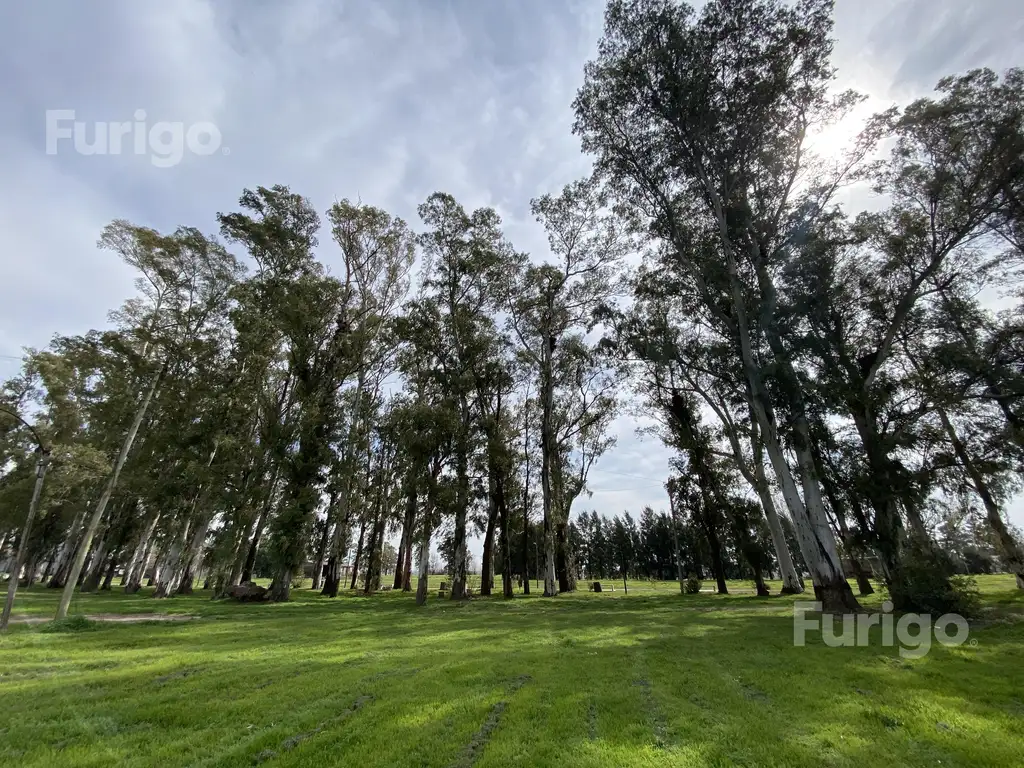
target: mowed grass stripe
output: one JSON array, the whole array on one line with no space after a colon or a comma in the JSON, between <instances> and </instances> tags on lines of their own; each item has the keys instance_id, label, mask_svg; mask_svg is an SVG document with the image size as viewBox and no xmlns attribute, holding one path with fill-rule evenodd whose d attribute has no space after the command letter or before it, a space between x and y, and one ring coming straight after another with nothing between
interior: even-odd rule
<instances>
[{"instance_id":1,"label":"mowed grass stripe","mask_svg":"<svg viewBox=\"0 0 1024 768\"><path fill-rule=\"evenodd\" d=\"M78 597L75 609L83 613L182 612L198 617L187 623L101 625L90 631L48 634L21 624L0 640L0 764L24 766L249 766L264 749L275 752L263 765L447 766L456 761L504 701L482 748L473 752L475 766L842 766L923 765L1004 766L1017 764L1024 739L1024 599L1008 576L979 578L990 616L970 634L975 644L952 649L935 645L924 659L906 660L878 640L866 648L828 648L814 635L802 649L792 644L792 599L679 594L676 585L653 585L642 594L578 594L544 598L475 599L462 606L434 599L421 609L403 594L327 599L299 589L289 605L243 605L213 602L204 594L161 601L115 593ZM29 589L25 601L37 613L52 612L57 596L50 590ZM374 697L351 716L334 720L361 695ZM510 695L508 685L525 674L531 681Z\"/></svg>"}]
</instances>

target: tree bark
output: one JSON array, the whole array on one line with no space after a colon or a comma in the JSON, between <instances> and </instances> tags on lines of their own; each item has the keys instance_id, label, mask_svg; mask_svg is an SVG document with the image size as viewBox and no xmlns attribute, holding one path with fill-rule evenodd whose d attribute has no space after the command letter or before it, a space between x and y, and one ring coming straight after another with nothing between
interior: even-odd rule
<instances>
[{"instance_id":1,"label":"tree bark","mask_svg":"<svg viewBox=\"0 0 1024 768\"><path fill-rule=\"evenodd\" d=\"M823 611L831 613L857 613L859 609L843 573L835 547L835 541L827 522L823 507L819 507L820 516L812 519L810 512L804 504L784 456L773 423L762 403L755 399L754 409L770 462L782 489L783 496L786 501L804 560L810 570L816 598L823 603Z\"/></svg>"},{"instance_id":2,"label":"tree bark","mask_svg":"<svg viewBox=\"0 0 1024 768\"><path fill-rule=\"evenodd\" d=\"M109 560L107 571L100 589L102 591L111 591L111 584L115 574L117 563L117 553L112 553Z\"/></svg>"},{"instance_id":3,"label":"tree bark","mask_svg":"<svg viewBox=\"0 0 1024 768\"><path fill-rule=\"evenodd\" d=\"M673 552L675 561L678 581L681 594L685 594L685 578L679 542L678 533L679 524L677 506L675 496L670 487L669 494L670 508L672 528Z\"/></svg>"},{"instance_id":4,"label":"tree bark","mask_svg":"<svg viewBox=\"0 0 1024 768\"><path fill-rule=\"evenodd\" d=\"M381 579L383 542L387 517L383 508L383 502L384 488L379 488L375 516L370 545L368 549L368 560L364 585L364 594L371 595L380 587Z\"/></svg>"},{"instance_id":5,"label":"tree bark","mask_svg":"<svg viewBox=\"0 0 1024 768\"><path fill-rule=\"evenodd\" d=\"M725 219L718 200L716 211L722 231L738 344L756 420L772 465L789 506L803 557L811 573L816 598L822 602L823 612L844 614L861 610L847 583L821 498L817 475L809 449L809 432L797 377L783 351L771 318L762 324L776 363L790 388L787 393L793 413L793 444L800 470L800 479L804 494L801 498L784 457L779 441L770 399L764 385L762 369L754 357L745 302L732 242L728 234ZM763 301L767 307L774 304L775 288L763 264L758 264L757 275Z\"/></svg>"},{"instance_id":6,"label":"tree bark","mask_svg":"<svg viewBox=\"0 0 1024 768\"><path fill-rule=\"evenodd\" d=\"M84 593L97 591L99 587L105 571L105 567L107 563L107 540L110 536L109 523L104 536L97 543L90 567L79 591Z\"/></svg>"},{"instance_id":7,"label":"tree bark","mask_svg":"<svg viewBox=\"0 0 1024 768\"><path fill-rule=\"evenodd\" d=\"M1024 550L1009 531L1002 518L1000 509L984 477L957 433L944 409L936 408L937 413L956 455L959 458L986 510L987 521L995 533L1007 570L1015 575L1018 588L1024 589Z\"/></svg>"},{"instance_id":8,"label":"tree bark","mask_svg":"<svg viewBox=\"0 0 1024 768\"><path fill-rule=\"evenodd\" d=\"M568 523L560 519L555 528L556 534L556 573L559 592L562 593L575 591L576 587L575 563L568 539Z\"/></svg>"},{"instance_id":9,"label":"tree bark","mask_svg":"<svg viewBox=\"0 0 1024 768\"><path fill-rule=\"evenodd\" d=\"M137 591L144 573L149 546L160 517L160 510L154 510L149 522L140 537L133 552L132 558L127 565L122 583L126 590Z\"/></svg>"},{"instance_id":10,"label":"tree bark","mask_svg":"<svg viewBox=\"0 0 1024 768\"><path fill-rule=\"evenodd\" d=\"M453 545L452 581L450 595L450 600L460 600L466 597L467 572L466 551L466 528L469 499L469 460L467 446L461 445L458 449L456 460L456 476L457 482ZM464 423L468 422L468 418L464 418Z\"/></svg>"},{"instance_id":11,"label":"tree bark","mask_svg":"<svg viewBox=\"0 0 1024 768\"><path fill-rule=\"evenodd\" d=\"M193 594L194 580L202 566L203 549L211 521L211 514L202 512L202 518L195 530L190 544L184 556L175 593L181 595L188 595Z\"/></svg>"},{"instance_id":12,"label":"tree bark","mask_svg":"<svg viewBox=\"0 0 1024 768\"><path fill-rule=\"evenodd\" d=\"M406 507L399 550L393 587L396 590L411 591L410 576L412 541L414 531L415 515L417 508L417 494L415 484L410 481L406 499Z\"/></svg>"},{"instance_id":13,"label":"tree bark","mask_svg":"<svg viewBox=\"0 0 1024 768\"><path fill-rule=\"evenodd\" d=\"M492 594L494 579L493 559L494 555L494 542L498 513L498 508L494 474L495 470L492 466L488 472L488 514L481 558L481 577L480 594L485 597Z\"/></svg>"},{"instance_id":14,"label":"tree bark","mask_svg":"<svg viewBox=\"0 0 1024 768\"><path fill-rule=\"evenodd\" d=\"M269 488L260 512L254 524L250 542L240 577L240 583L246 583L251 582L256 558L261 540L276 496L279 474L279 470L275 467Z\"/></svg>"},{"instance_id":15,"label":"tree bark","mask_svg":"<svg viewBox=\"0 0 1024 768\"><path fill-rule=\"evenodd\" d=\"M174 535L169 545L162 554L155 585L154 598L162 598L171 596L175 593L180 575L179 566L183 550L189 534L191 523L191 519L186 519L180 532Z\"/></svg>"},{"instance_id":16,"label":"tree bark","mask_svg":"<svg viewBox=\"0 0 1024 768\"><path fill-rule=\"evenodd\" d=\"M48 465L49 455L47 451L42 450L36 466L36 477L26 519L23 527L18 549L10 575L5 603L0 621L0 632L5 631L17 592L20 571L28 550L31 530L36 514ZM4 548L0 545L0 557ZM7 543L5 534L3 543Z\"/></svg>"},{"instance_id":17,"label":"tree bark","mask_svg":"<svg viewBox=\"0 0 1024 768\"><path fill-rule=\"evenodd\" d=\"M48 588L63 588L67 582L67 576L70 571L81 535L83 526L88 512L87 507L83 507L76 515L66 539L61 548L58 563L48 584Z\"/></svg>"},{"instance_id":18,"label":"tree bark","mask_svg":"<svg viewBox=\"0 0 1024 768\"><path fill-rule=\"evenodd\" d=\"M365 516L361 521L360 526L360 530L355 554L353 564L351 582L349 586L349 590L355 590L358 579L358 572L361 558L363 551L366 526Z\"/></svg>"},{"instance_id":19,"label":"tree bark","mask_svg":"<svg viewBox=\"0 0 1024 768\"><path fill-rule=\"evenodd\" d=\"M57 609L56 619L66 618L76 583L80 574L93 539L114 490L135 438L155 393L169 366L169 359L164 361L163 365L151 384L137 410L132 423L122 445L111 475L92 515L84 538L80 545L66 583Z\"/></svg>"},{"instance_id":20,"label":"tree bark","mask_svg":"<svg viewBox=\"0 0 1024 768\"><path fill-rule=\"evenodd\" d=\"M496 480L496 491L500 528L500 548L502 559L503 597L508 598L513 598L513 569L511 553L511 541L510 516L507 501L505 495L503 478L499 476Z\"/></svg>"},{"instance_id":21,"label":"tree bark","mask_svg":"<svg viewBox=\"0 0 1024 768\"><path fill-rule=\"evenodd\" d=\"M709 545L709 550L712 561L712 568L716 581L718 594L724 595L728 594L721 542L718 534L716 522L713 518L709 500L705 498L701 505L701 510L697 513Z\"/></svg>"},{"instance_id":22,"label":"tree bark","mask_svg":"<svg viewBox=\"0 0 1024 768\"><path fill-rule=\"evenodd\" d=\"M322 588L322 573L328 545L331 539L330 535L335 511L337 492L332 489L329 495L329 499L323 532L320 538L313 563L313 569L311 590L316 591Z\"/></svg>"},{"instance_id":23,"label":"tree bark","mask_svg":"<svg viewBox=\"0 0 1024 768\"><path fill-rule=\"evenodd\" d=\"M321 594L330 597L337 597L342 578L342 564L346 553L349 534L349 522L346 511L345 516L341 517L336 525L332 534L331 547L324 573L323 587Z\"/></svg>"},{"instance_id":24,"label":"tree bark","mask_svg":"<svg viewBox=\"0 0 1024 768\"><path fill-rule=\"evenodd\" d=\"M410 538L405 551L405 561L402 586L402 592L411 592L412 590L411 582L412 574L412 562L413 542Z\"/></svg>"},{"instance_id":25,"label":"tree bark","mask_svg":"<svg viewBox=\"0 0 1024 768\"><path fill-rule=\"evenodd\" d=\"M803 581L796 570L780 519L771 493L764 467L764 449L759 436L756 419L751 408L752 431L750 436L753 459L753 474L752 483L757 493L768 524L772 542L783 580L782 594L801 594L804 590Z\"/></svg>"},{"instance_id":26,"label":"tree bark","mask_svg":"<svg viewBox=\"0 0 1024 768\"><path fill-rule=\"evenodd\" d=\"M416 604L421 606L425 604L427 599L429 574L430 542L432 531L430 520L432 509L428 500L423 527L423 532L419 552L418 582L416 593Z\"/></svg>"},{"instance_id":27,"label":"tree bark","mask_svg":"<svg viewBox=\"0 0 1024 768\"><path fill-rule=\"evenodd\" d=\"M555 558L555 514L552 481L553 463L555 459L555 451L552 419L554 410L553 353L556 341L553 336L545 340L542 376L542 410L541 443L542 465L541 469L544 542L544 597L551 597L557 594Z\"/></svg>"}]
</instances>

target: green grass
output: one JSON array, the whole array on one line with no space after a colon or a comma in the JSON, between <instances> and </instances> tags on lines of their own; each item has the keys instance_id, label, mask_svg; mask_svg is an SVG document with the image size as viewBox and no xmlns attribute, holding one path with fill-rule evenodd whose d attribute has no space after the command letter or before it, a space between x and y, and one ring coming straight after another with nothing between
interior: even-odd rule
<instances>
[{"instance_id":1,"label":"green grass","mask_svg":"<svg viewBox=\"0 0 1024 768\"><path fill-rule=\"evenodd\" d=\"M828 648L814 635L806 647L792 646L792 599L678 594L677 584L637 584L628 595L579 593L556 598L478 599L459 605L435 598L423 609L402 593L330 600L300 589L289 604L212 603L207 594L161 601L115 593L76 597L72 614L187 613L198 618L178 623L99 624L84 631L43 632L44 625L15 625L0 644L0 765L55 766L677 766L1013 766L1024 760L1024 599L1009 576L978 579L992 616L972 627L971 642L956 649L935 645L927 656L911 661L876 640L870 648ZM35 587L19 591L15 614L52 615L58 595Z\"/></svg>"}]
</instances>

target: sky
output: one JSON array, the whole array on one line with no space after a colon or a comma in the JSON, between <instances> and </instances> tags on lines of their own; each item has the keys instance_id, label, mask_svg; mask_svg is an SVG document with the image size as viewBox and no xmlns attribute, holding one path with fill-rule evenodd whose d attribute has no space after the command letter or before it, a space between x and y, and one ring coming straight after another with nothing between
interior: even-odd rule
<instances>
[{"instance_id":1,"label":"sky","mask_svg":"<svg viewBox=\"0 0 1024 768\"><path fill-rule=\"evenodd\" d=\"M184 224L216 233L215 213L234 210L242 188L281 183L308 197L321 213L338 198L360 199L418 224L415 207L433 191L451 192L467 209L492 205L504 219L505 233L517 248L543 260L547 239L529 212L529 200L587 174L590 167L571 131L571 102L602 30L602 0L300 0L179 0L163 2L49 0L0 4L0 162L0 378L16 373L23 347L43 347L54 333L73 334L105 326L107 312L133 293L133 274L112 255L94 247L103 226L117 217L165 231ZM928 94L941 76L981 66L1001 69L1024 62L1024 17L1016 0L837 0L835 33L837 88L853 87L870 96L870 111ZM592 498L578 500L574 511L593 508L607 515L664 507L669 453L653 438L636 436L637 419L625 414L614 425L618 443L591 471ZM82 147L97 149L95 123L130 123L120 152L78 152L75 140L47 138L47 123L70 129L70 116L87 126ZM146 132L161 122L173 123L192 138L174 165L174 127L147 144ZM338 252L324 236L318 254L329 266L339 264ZM1010 509L1010 519L1024 527L1024 499ZM136 155L135 132L144 140Z\"/></svg>"}]
</instances>

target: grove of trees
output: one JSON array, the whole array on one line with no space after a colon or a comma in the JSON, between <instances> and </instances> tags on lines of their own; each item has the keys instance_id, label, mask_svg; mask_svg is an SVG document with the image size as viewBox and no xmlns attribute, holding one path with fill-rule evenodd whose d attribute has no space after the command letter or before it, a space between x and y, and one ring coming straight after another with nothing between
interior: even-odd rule
<instances>
[{"instance_id":1,"label":"grove of trees","mask_svg":"<svg viewBox=\"0 0 1024 768\"><path fill-rule=\"evenodd\" d=\"M573 104L576 131L594 174L531 202L548 237L549 253L519 253L494 209L467 210L449 194L433 193L420 205L415 226L374 206L342 199L321 215L309 200L282 185L245 190L216 235L185 226L169 233L115 220L98 243L137 272L137 292L110 314L110 327L27 350L21 371L0 385L0 555L13 579L63 590L58 617L66 614L73 592L152 584L159 599L192 592L199 578L218 595L258 574L272 578L269 598L282 601L305 572L328 597L347 587L404 589L424 602L433 546L445 559L453 600L467 596L468 538L482 535L480 593L491 594L499 573L505 598L539 578L546 596L575 589L578 578L709 576L724 590L726 578L781 579L788 593L810 588L828 611L858 610L848 577L869 593L873 573L900 607L961 606L961 571L1006 569L1024 589L1024 548L1005 516L1024 469L1024 306L1019 275L1024 253L1024 70L965 72L940 80L934 95L872 117L845 151L827 157L813 150L815 133L846 118L863 97L833 90L830 0L710 0L698 11L675 0L610 0L602 39ZM587 493L589 471L614 444L612 421L628 409L655 419L657 436L673 452L665 512L610 518L573 509ZM872 210L846 210L849 189L872 190Z\"/></svg>"}]
</instances>

